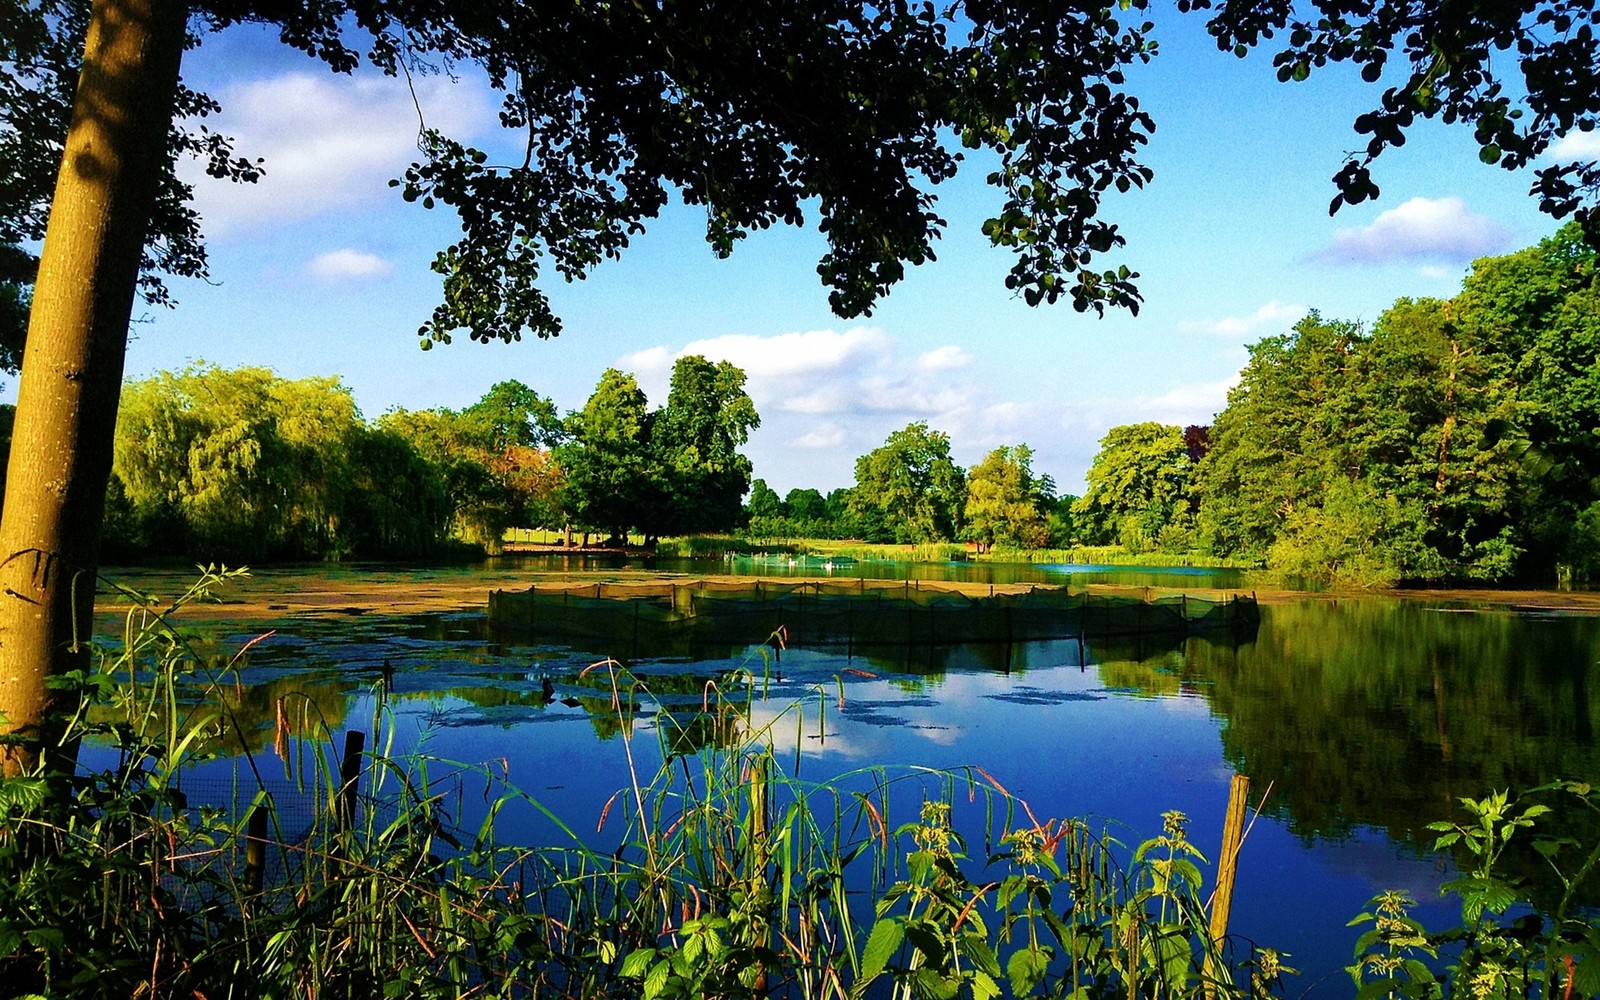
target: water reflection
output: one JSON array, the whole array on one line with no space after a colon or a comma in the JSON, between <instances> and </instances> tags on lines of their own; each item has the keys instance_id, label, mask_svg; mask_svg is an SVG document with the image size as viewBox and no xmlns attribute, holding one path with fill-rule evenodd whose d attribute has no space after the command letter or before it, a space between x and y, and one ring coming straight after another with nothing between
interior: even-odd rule
<instances>
[{"instance_id":1,"label":"water reflection","mask_svg":"<svg viewBox=\"0 0 1600 1000\"><path fill-rule=\"evenodd\" d=\"M1209 683L1207 696L1224 723L1223 749L1236 768L1280 787L1277 808L1297 833L1336 838L1357 824L1381 826L1398 839L1414 839L1423 823L1451 811L1457 796L1537 784L1559 775L1582 779L1600 775L1600 757L1594 748L1595 707L1589 695L1590 676L1600 652L1600 620L1588 618L1535 619L1504 611L1476 612L1376 599L1274 607L1265 617L1256 642L1234 649L1193 645L1186 666Z\"/></svg>"},{"instance_id":2,"label":"water reflection","mask_svg":"<svg viewBox=\"0 0 1600 1000\"><path fill-rule=\"evenodd\" d=\"M632 737L637 766L646 773L666 755L724 743L736 733L764 733L796 767L815 779L867 764L983 765L1045 816L1098 815L1125 821L1134 841L1158 828L1162 809L1188 811L1202 851L1214 852L1229 777L1237 769L1273 792L1245 850L1235 921L1241 933L1287 950L1309 972L1335 972L1350 954L1346 922L1373 892L1400 885L1428 904L1449 872L1430 856L1426 823L1452 815L1458 797L1566 777L1600 781L1591 673L1600 659L1600 620L1367 597L1264 606L1259 632L1249 641L1140 637L1005 644L781 650L757 645L690 643L627 651L627 679L613 683L604 640L581 648L494 630L481 612L292 619L237 658L238 684L196 694L193 704L219 698L228 719L217 746L270 746L280 703L299 705L334 728L368 725L386 663L393 670L390 702L407 733L431 753L468 762L495 761L558 814L587 829L628 775L620 737ZM261 629L258 623L210 621L206 650L219 664ZM1588 814L1548 817L1548 830L1593 841L1600 829ZM508 820L507 839L541 837L545 820ZM1513 861L1536 888L1551 888L1536 858ZM751 675L748 689L724 680L739 668Z\"/></svg>"}]
</instances>

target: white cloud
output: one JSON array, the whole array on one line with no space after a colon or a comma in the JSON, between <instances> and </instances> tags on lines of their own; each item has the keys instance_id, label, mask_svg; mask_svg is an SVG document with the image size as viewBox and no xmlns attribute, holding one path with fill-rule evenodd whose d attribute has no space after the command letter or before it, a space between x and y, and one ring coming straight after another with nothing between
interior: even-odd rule
<instances>
[{"instance_id":1,"label":"white cloud","mask_svg":"<svg viewBox=\"0 0 1600 1000\"><path fill-rule=\"evenodd\" d=\"M625 355L618 359L617 366L620 370L631 372L637 375L663 375L669 372L677 355L665 346L655 346L643 350Z\"/></svg>"},{"instance_id":2,"label":"white cloud","mask_svg":"<svg viewBox=\"0 0 1600 1000\"><path fill-rule=\"evenodd\" d=\"M1371 264L1402 260L1426 260L1463 263L1505 249L1510 234L1487 216L1472 212L1459 197L1433 199L1417 197L1379 215L1370 225L1339 230L1328 247L1312 256L1313 261L1332 265Z\"/></svg>"},{"instance_id":3,"label":"white cloud","mask_svg":"<svg viewBox=\"0 0 1600 1000\"><path fill-rule=\"evenodd\" d=\"M918 370L927 372L958 369L968 366L973 360L969 353L957 345L945 345L925 353L918 358L916 364Z\"/></svg>"},{"instance_id":4,"label":"white cloud","mask_svg":"<svg viewBox=\"0 0 1600 1000\"><path fill-rule=\"evenodd\" d=\"M842 384L814 386L807 391L792 392L779 395L772 403L776 408L786 412L801 414L829 414L843 412L851 408L852 388Z\"/></svg>"},{"instance_id":5,"label":"white cloud","mask_svg":"<svg viewBox=\"0 0 1600 1000\"><path fill-rule=\"evenodd\" d=\"M1226 379L1210 382L1180 384L1159 395L1138 398L1135 402L1137 411L1146 415L1140 419L1180 425L1195 423L1209 424L1213 415L1225 406L1228 391L1239 381L1236 375Z\"/></svg>"},{"instance_id":6,"label":"white cloud","mask_svg":"<svg viewBox=\"0 0 1600 1000\"><path fill-rule=\"evenodd\" d=\"M417 79L415 96L402 80L375 75L344 77L327 74L291 73L223 88L217 96L225 108L210 127L235 138L236 155L265 159L265 176L257 184L235 184L204 177L201 165L191 162L183 166L183 177L195 184L196 202L211 235L358 207L393 194L387 183L418 158L419 104L429 125L457 137L472 138L485 130L494 117L487 89L434 76Z\"/></svg>"},{"instance_id":7,"label":"white cloud","mask_svg":"<svg viewBox=\"0 0 1600 1000\"><path fill-rule=\"evenodd\" d=\"M940 384L918 376L926 373L918 369L918 373L907 377L888 378L878 377L861 380L854 395L857 401L856 410L904 414L915 417L950 416L966 409L972 399L970 386Z\"/></svg>"},{"instance_id":8,"label":"white cloud","mask_svg":"<svg viewBox=\"0 0 1600 1000\"><path fill-rule=\"evenodd\" d=\"M1544 155L1545 159L1556 162L1590 161L1600 159L1600 132L1574 132L1566 135L1551 145Z\"/></svg>"},{"instance_id":9,"label":"white cloud","mask_svg":"<svg viewBox=\"0 0 1600 1000\"><path fill-rule=\"evenodd\" d=\"M855 458L881 445L890 433L916 420L950 434L956 462L970 466L996 446L1025 443L1034 449L1036 471L1053 475L1062 490L1081 491L1078 481L1106 431L1114 425L1150 420L1180 425L1210 423L1237 376L1220 381L1173 382L1164 391L1145 395L1098 396L1076 395L1006 400L995 388L945 364L922 364L931 353L951 362L956 355L940 350L903 354L894 338L875 328L854 328L844 331L816 331L769 336L737 335L697 341L678 349L660 345L619 358L617 367L636 373L653 403L664 403L667 373L678 356L697 354L738 364L748 372L747 388L763 421L748 447L758 474L781 492L797 485L826 489L849 484ZM1253 315L1260 317L1299 317L1298 307L1268 304Z\"/></svg>"},{"instance_id":10,"label":"white cloud","mask_svg":"<svg viewBox=\"0 0 1600 1000\"><path fill-rule=\"evenodd\" d=\"M306 271L314 277L329 281L376 279L386 277L393 272L392 262L373 254L346 248L318 255L307 264Z\"/></svg>"},{"instance_id":11,"label":"white cloud","mask_svg":"<svg viewBox=\"0 0 1600 1000\"><path fill-rule=\"evenodd\" d=\"M1277 332L1281 329L1286 329L1305 316L1309 310L1307 306L1296 303L1284 303L1275 299L1266 303L1248 315L1224 317L1216 320L1196 321L1184 321L1179 324L1179 331L1186 333L1205 333L1234 338L1243 338L1262 331Z\"/></svg>"},{"instance_id":12,"label":"white cloud","mask_svg":"<svg viewBox=\"0 0 1600 1000\"><path fill-rule=\"evenodd\" d=\"M702 355L713 361L727 360L743 369L752 378L781 378L837 371L848 365L858 366L884 360L895 349L892 340L880 329L873 327L857 327L841 332L826 330L787 333L766 337L742 334L729 335L690 342L675 356Z\"/></svg>"},{"instance_id":13,"label":"white cloud","mask_svg":"<svg viewBox=\"0 0 1600 1000\"><path fill-rule=\"evenodd\" d=\"M799 437L792 439L791 444L797 447L807 449L824 449L837 447L845 442L846 438L844 430L836 424L830 422L818 425Z\"/></svg>"}]
</instances>

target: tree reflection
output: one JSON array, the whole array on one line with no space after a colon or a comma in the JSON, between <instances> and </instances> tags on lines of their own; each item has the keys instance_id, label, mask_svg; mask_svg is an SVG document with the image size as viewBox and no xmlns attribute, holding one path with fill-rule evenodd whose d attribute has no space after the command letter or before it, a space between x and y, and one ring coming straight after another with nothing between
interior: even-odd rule
<instances>
[{"instance_id":1,"label":"tree reflection","mask_svg":"<svg viewBox=\"0 0 1600 1000\"><path fill-rule=\"evenodd\" d=\"M1600 652L1600 622L1590 618L1536 619L1505 610L1483 611L1392 600L1364 599L1276 606L1268 609L1256 641L1233 649L1196 641L1189 644L1183 676L1208 682L1204 692L1222 721L1223 754L1238 771L1274 788L1266 808L1302 837L1344 838L1359 826L1378 827L1400 842L1432 847L1426 823L1458 815L1460 796L1480 796L1494 789L1526 789L1560 777L1591 781L1600 771L1587 680ZM1550 816L1545 832L1592 843L1600 836L1600 826L1587 811L1564 810ZM1519 860L1522 876L1547 878L1547 867L1531 854Z\"/></svg>"}]
</instances>

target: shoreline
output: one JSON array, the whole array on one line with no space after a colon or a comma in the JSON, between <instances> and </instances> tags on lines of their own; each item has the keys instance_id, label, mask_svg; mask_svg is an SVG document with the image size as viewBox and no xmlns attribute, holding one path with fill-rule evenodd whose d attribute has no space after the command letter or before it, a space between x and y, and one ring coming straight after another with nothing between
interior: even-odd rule
<instances>
[{"instance_id":1,"label":"shoreline","mask_svg":"<svg viewBox=\"0 0 1600 1000\"><path fill-rule=\"evenodd\" d=\"M308 615L409 614L486 609L491 590L522 590L536 582L708 581L759 580L776 584L853 579L839 576L752 576L740 574L687 574L637 570L577 571L543 573L475 567L383 568L342 573L266 567L216 590L214 599L185 606L183 616L194 618L282 619ZM1312 592L1270 588L1149 587L1096 583L1071 587L1076 592L1154 597L1187 593L1217 599L1237 594L1255 597L1262 606L1315 601L1386 599L1465 605L1451 610L1600 616L1600 592L1453 588L1416 588ZM106 577L168 601L184 591L198 576L197 570L108 569ZM975 596L1023 592L1041 585L1026 583L1000 584L918 580L912 585ZM96 618L104 621L134 610L134 605L103 587L96 600Z\"/></svg>"}]
</instances>

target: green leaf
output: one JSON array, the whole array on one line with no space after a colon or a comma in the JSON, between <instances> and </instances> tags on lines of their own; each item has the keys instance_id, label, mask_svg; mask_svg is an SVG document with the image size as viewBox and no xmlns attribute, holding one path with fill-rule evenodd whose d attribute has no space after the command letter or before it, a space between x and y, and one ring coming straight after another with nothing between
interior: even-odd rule
<instances>
[{"instance_id":1,"label":"green leaf","mask_svg":"<svg viewBox=\"0 0 1600 1000\"><path fill-rule=\"evenodd\" d=\"M664 991L670 971L670 962L664 959L655 964L650 970L645 979L643 993L645 1000L652 1000Z\"/></svg>"},{"instance_id":2,"label":"green leaf","mask_svg":"<svg viewBox=\"0 0 1600 1000\"><path fill-rule=\"evenodd\" d=\"M994 979L984 971L980 970L973 973L970 983L973 1000L992 1000L1001 994L1000 988Z\"/></svg>"},{"instance_id":3,"label":"green leaf","mask_svg":"<svg viewBox=\"0 0 1600 1000\"><path fill-rule=\"evenodd\" d=\"M1203 882L1203 877L1198 867L1192 862L1186 859L1178 859L1173 862L1172 869L1173 874L1187 883L1192 890L1198 891Z\"/></svg>"},{"instance_id":4,"label":"green leaf","mask_svg":"<svg viewBox=\"0 0 1600 1000\"><path fill-rule=\"evenodd\" d=\"M656 955L655 949L643 948L632 952L625 957L619 971L619 975L626 978L638 978L644 976L651 961Z\"/></svg>"},{"instance_id":5,"label":"green leaf","mask_svg":"<svg viewBox=\"0 0 1600 1000\"><path fill-rule=\"evenodd\" d=\"M960 952L971 961L978 971L992 977L999 977L1002 973L997 957L985 937L978 934L963 934L958 945Z\"/></svg>"},{"instance_id":6,"label":"green leaf","mask_svg":"<svg viewBox=\"0 0 1600 1000\"><path fill-rule=\"evenodd\" d=\"M48 787L46 779L35 777L13 777L0 780L0 809L8 812L14 810L24 813L32 812L40 808L46 798Z\"/></svg>"},{"instance_id":7,"label":"green leaf","mask_svg":"<svg viewBox=\"0 0 1600 1000\"><path fill-rule=\"evenodd\" d=\"M886 917L878 920L870 932L863 955L861 976L863 980L870 980L883 972L889 960L900 948L904 939L904 927L902 919L897 917Z\"/></svg>"},{"instance_id":8,"label":"green leaf","mask_svg":"<svg viewBox=\"0 0 1600 1000\"><path fill-rule=\"evenodd\" d=\"M1048 968L1048 956L1043 949L1028 947L1014 952L1007 964L1007 973L1014 995L1018 997L1030 995L1042 981Z\"/></svg>"},{"instance_id":9,"label":"green leaf","mask_svg":"<svg viewBox=\"0 0 1600 1000\"><path fill-rule=\"evenodd\" d=\"M66 937L64 931L58 928L35 928L25 931L23 937L35 948L47 950L59 950L65 945Z\"/></svg>"},{"instance_id":10,"label":"green leaf","mask_svg":"<svg viewBox=\"0 0 1600 1000\"><path fill-rule=\"evenodd\" d=\"M1355 1000L1373 1000L1378 997L1385 997L1400 991L1406 985L1403 981L1393 978L1375 980L1362 985L1355 996Z\"/></svg>"},{"instance_id":11,"label":"green leaf","mask_svg":"<svg viewBox=\"0 0 1600 1000\"><path fill-rule=\"evenodd\" d=\"M1362 934L1355 943L1352 956L1359 958L1368 952L1372 945L1382 940L1383 932L1377 929L1372 929Z\"/></svg>"},{"instance_id":12,"label":"green leaf","mask_svg":"<svg viewBox=\"0 0 1600 1000\"><path fill-rule=\"evenodd\" d=\"M996 892L996 906L1002 910L1006 908L1026 884L1023 876L1014 874L1002 880ZM971 500L968 507L972 506Z\"/></svg>"},{"instance_id":13,"label":"green leaf","mask_svg":"<svg viewBox=\"0 0 1600 1000\"><path fill-rule=\"evenodd\" d=\"M1437 977L1431 968L1419 959L1412 959L1405 960L1404 967L1413 983L1433 983ZM1437 953L1431 948L1422 948L1424 952L1432 957Z\"/></svg>"},{"instance_id":14,"label":"green leaf","mask_svg":"<svg viewBox=\"0 0 1600 1000\"><path fill-rule=\"evenodd\" d=\"M947 976L942 975L933 968L924 967L917 970L913 978L913 992L919 996L929 997L933 1000L953 1000L958 994L963 980L959 975Z\"/></svg>"}]
</instances>

